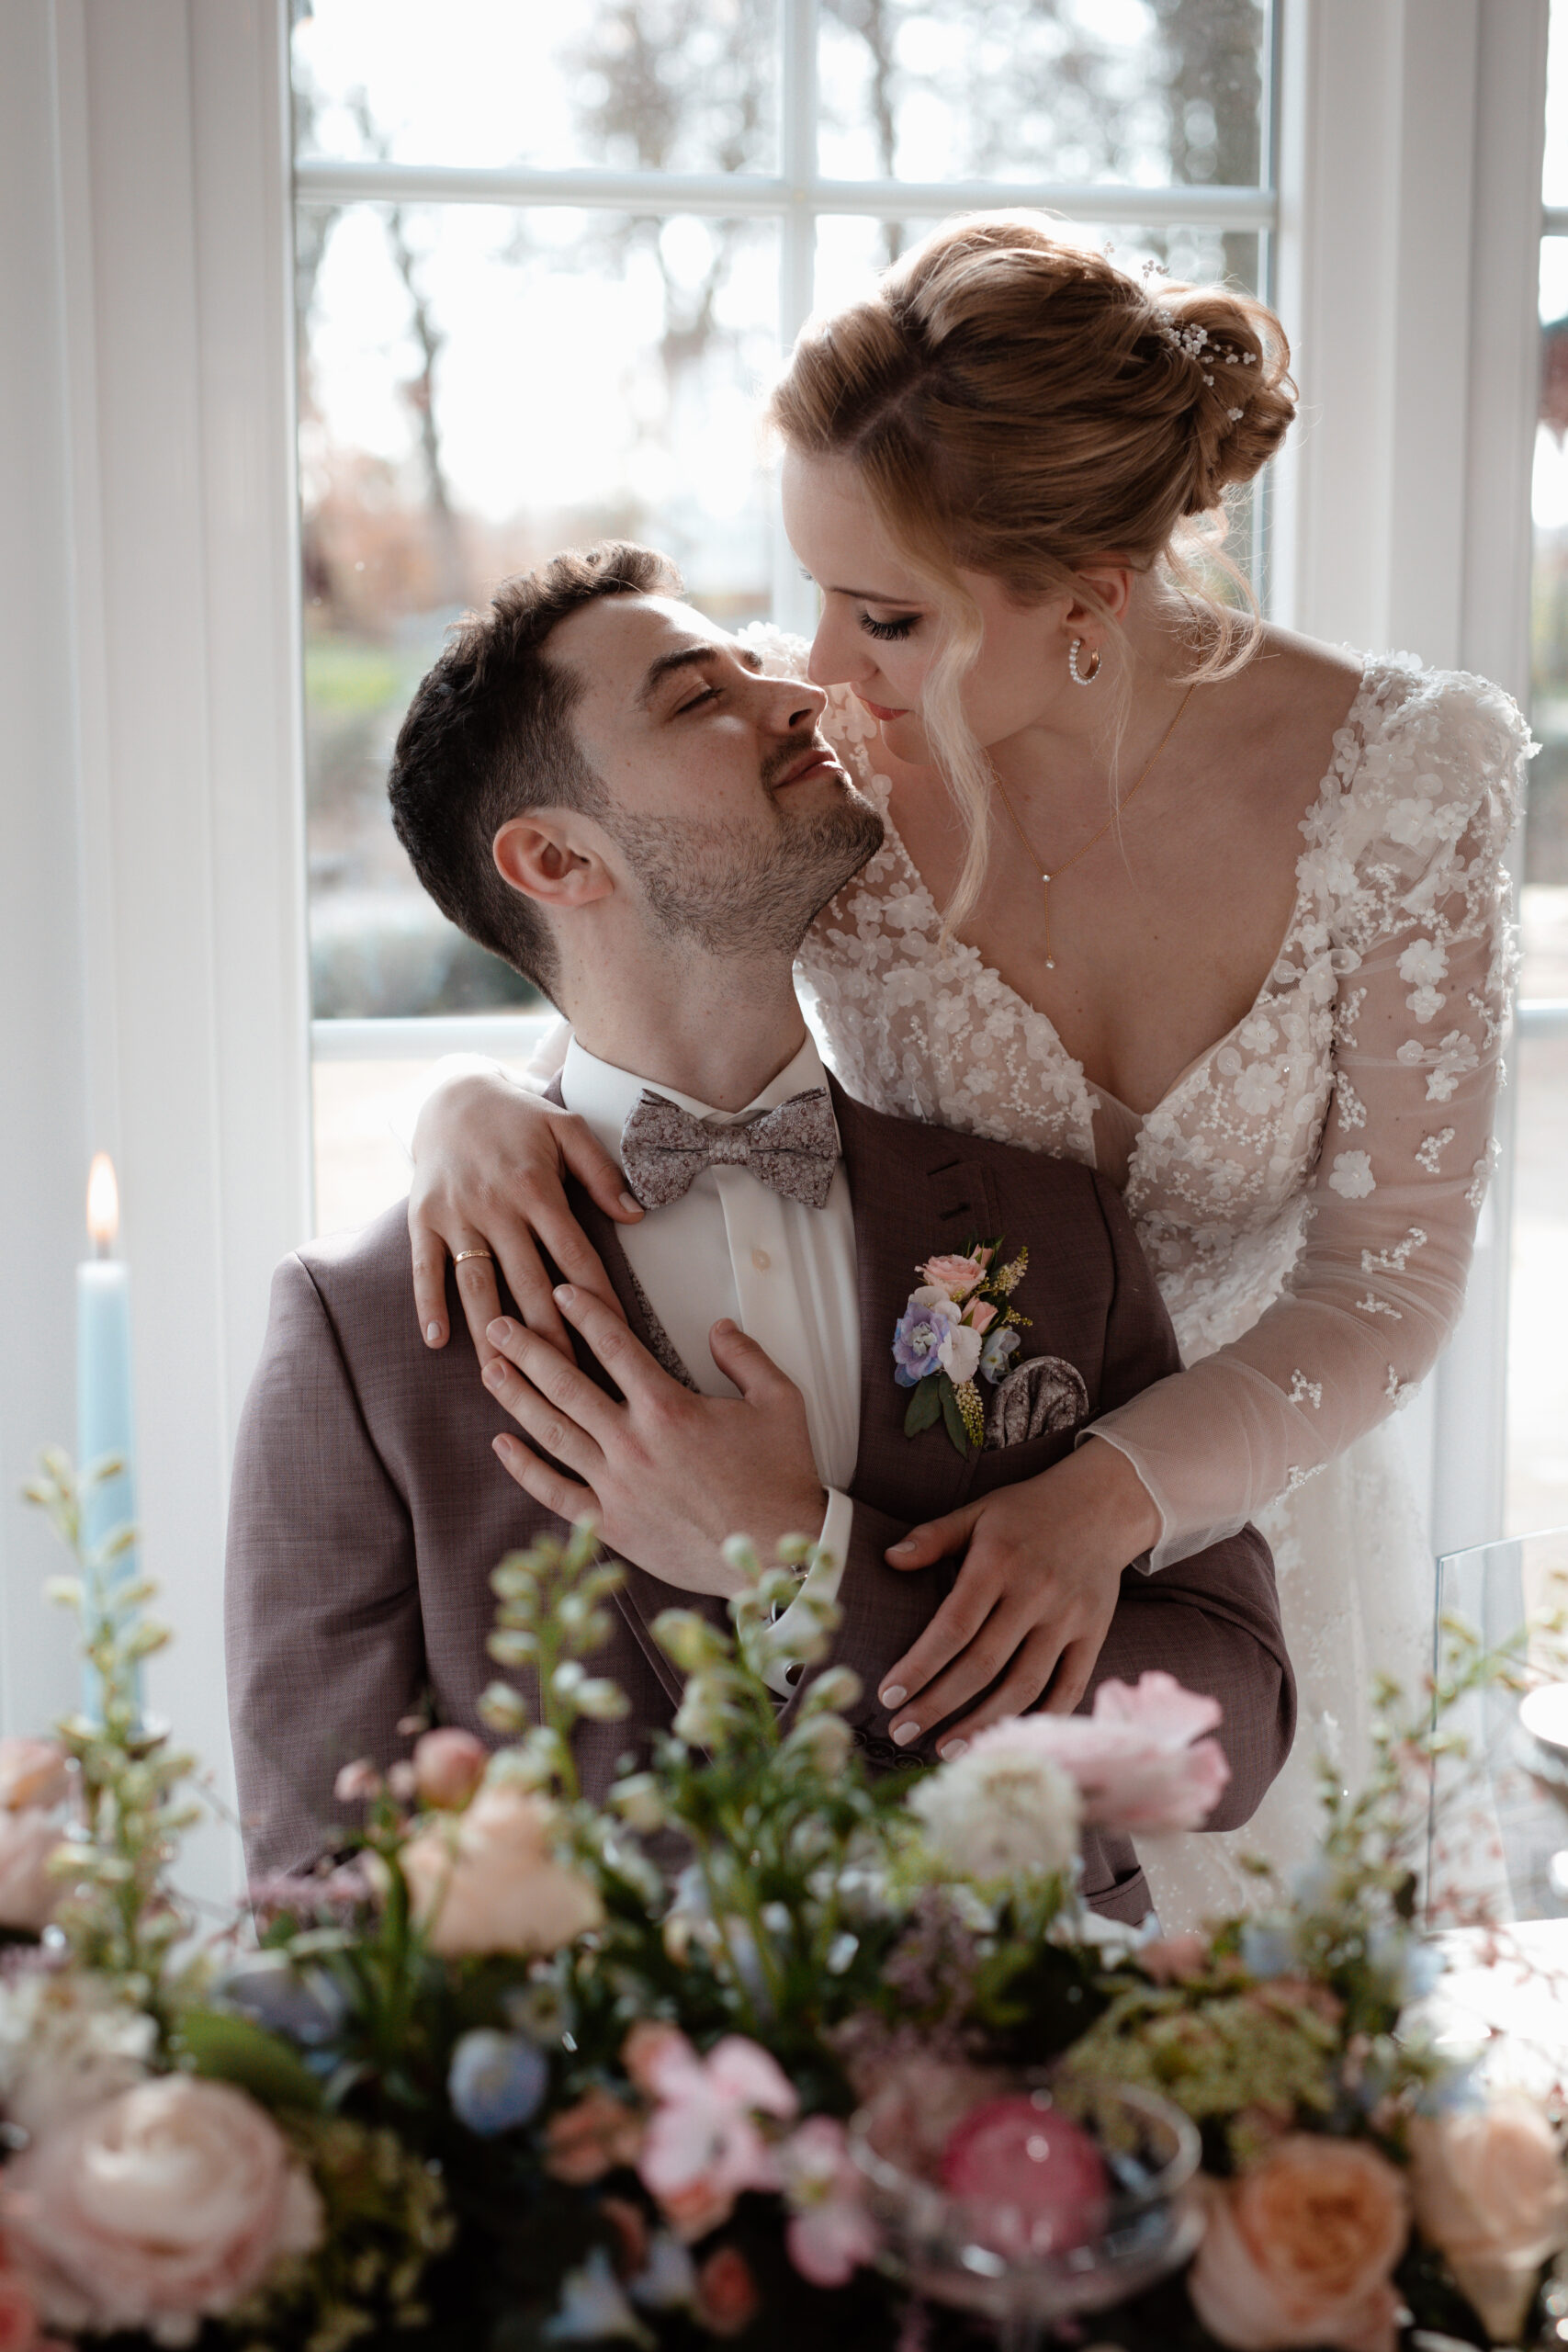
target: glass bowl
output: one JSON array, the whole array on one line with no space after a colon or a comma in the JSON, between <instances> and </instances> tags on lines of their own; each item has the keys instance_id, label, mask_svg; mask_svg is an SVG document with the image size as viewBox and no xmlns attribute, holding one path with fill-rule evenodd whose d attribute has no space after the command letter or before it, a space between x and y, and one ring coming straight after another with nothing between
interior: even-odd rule
<instances>
[{"instance_id":1,"label":"glass bowl","mask_svg":"<svg viewBox=\"0 0 1568 2352\"><path fill-rule=\"evenodd\" d=\"M1007 2346L1026 2347L1060 2319L1121 2303L1187 2262L1203 2234L1203 2214L1194 2184L1201 2151L1197 2130L1180 2111L1153 2094L1116 2083L1055 2082L1047 2070L987 2070L916 2065L906 2068L854 2115L849 2126L849 2146L868 2184L868 2203L884 2233L886 2265L920 2296L982 2315L999 2325ZM1050 2213L953 2193L941 2184L942 2156L955 2128L984 2103L1026 2094L1043 2115L1064 2115L1095 2142L1109 2177L1109 2192L1075 2213Z\"/></svg>"}]
</instances>

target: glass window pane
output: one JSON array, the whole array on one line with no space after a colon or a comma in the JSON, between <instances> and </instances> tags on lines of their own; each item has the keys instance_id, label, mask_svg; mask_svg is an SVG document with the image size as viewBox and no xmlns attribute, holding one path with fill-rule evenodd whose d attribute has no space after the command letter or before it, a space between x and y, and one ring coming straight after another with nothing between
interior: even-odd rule
<instances>
[{"instance_id":1,"label":"glass window pane","mask_svg":"<svg viewBox=\"0 0 1568 2352\"><path fill-rule=\"evenodd\" d=\"M1533 491L1532 729L1542 749L1529 765L1521 906L1524 956L1519 992L1525 1008L1515 1050L1515 1186L1509 1346L1508 1529L1516 1532L1568 1521L1568 1364L1561 1341L1568 1308L1568 239L1542 243L1540 297L1544 352ZM1558 56L1567 11L1559 4L1551 13Z\"/></svg>"},{"instance_id":2,"label":"glass window pane","mask_svg":"<svg viewBox=\"0 0 1568 2352\"><path fill-rule=\"evenodd\" d=\"M298 149L301 154L349 159L378 155L404 163L697 171L776 169L776 0L553 0L550 6L513 0L307 0L292 36Z\"/></svg>"},{"instance_id":3,"label":"glass window pane","mask_svg":"<svg viewBox=\"0 0 1568 2352\"><path fill-rule=\"evenodd\" d=\"M1268 9L1259 0L823 0L820 41L820 165L829 177L1046 178L1064 183L1256 185L1259 180Z\"/></svg>"},{"instance_id":4,"label":"glass window pane","mask_svg":"<svg viewBox=\"0 0 1568 2352\"><path fill-rule=\"evenodd\" d=\"M448 1013L530 1001L525 982L450 929L418 886L389 825L384 785L392 741L409 699L455 614L559 547L616 535L659 545L681 563L695 602L732 625L768 609L770 503L755 430L761 386L776 361L776 233L772 225L675 218L660 222L594 212L355 205L302 222L300 429L312 982L317 1018Z\"/></svg>"}]
</instances>

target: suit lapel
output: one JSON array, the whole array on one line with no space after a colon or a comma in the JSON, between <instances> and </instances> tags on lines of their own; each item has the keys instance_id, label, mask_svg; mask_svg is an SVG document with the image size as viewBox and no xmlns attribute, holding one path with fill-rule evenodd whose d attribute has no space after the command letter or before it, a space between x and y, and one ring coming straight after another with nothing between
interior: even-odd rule
<instances>
[{"instance_id":1,"label":"suit lapel","mask_svg":"<svg viewBox=\"0 0 1568 2352\"><path fill-rule=\"evenodd\" d=\"M893 1329L917 1283L919 1265L934 1253L960 1251L968 1240L996 1230L998 1214L988 1172L952 1132L881 1117L856 1102L829 1076L853 1204L861 1326L861 1412L856 1487L878 1495L890 1489L907 1501L909 1522L939 1516L958 1507L968 1496L979 1456L962 1459L940 1426L909 1440L903 1427L909 1392L896 1384L891 1350Z\"/></svg>"}]
</instances>

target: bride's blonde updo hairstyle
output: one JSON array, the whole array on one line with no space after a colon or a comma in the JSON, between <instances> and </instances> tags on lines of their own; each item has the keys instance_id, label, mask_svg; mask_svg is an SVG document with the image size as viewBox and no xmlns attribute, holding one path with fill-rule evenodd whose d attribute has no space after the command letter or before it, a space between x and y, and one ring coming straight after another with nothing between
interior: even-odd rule
<instances>
[{"instance_id":1,"label":"bride's blonde updo hairstyle","mask_svg":"<svg viewBox=\"0 0 1568 2352\"><path fill-rule=\"evenodd\" d=\"M1196 679L1228 675L1254 651L1262 627L1247 582L1220 549L1227 492L1249 482L1278 447L1295 413L1287 339L1274 313L1246 293L1132 277L1103 253L1068 241L1037 215L978 215L947 224L887 272L871 297L804 329L771 403L770 421L800 454L849 459L893 543L933 586L947 625L921 703L926 732L965 819L969 849L945 919L951 929L974 907L987 869L991 769L961 716L960 684L980 648L982 619L959 574L993 576L1021 605L1066 588L1115 627L1081 571L1108 559L1166 574L1185 605ZM1213 593L1216 568L1241 595L1239 608Z\"/></svg>"}]
</instances>

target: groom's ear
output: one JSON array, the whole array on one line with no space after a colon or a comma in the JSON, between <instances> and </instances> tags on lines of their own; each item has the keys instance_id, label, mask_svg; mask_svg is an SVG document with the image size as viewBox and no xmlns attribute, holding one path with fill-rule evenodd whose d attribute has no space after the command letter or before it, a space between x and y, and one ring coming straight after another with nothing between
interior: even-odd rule
<instances>
[{"instance_id":1,"label":"groom's ear","mask_svg":"<svg viewBox=\"0 0 1568 2352\"><path fill-rule=\"evenodd\" d=\"M581 908L610 895L615 886L611 872L581 816L574 812L536 812L506 821L492 838L492 858L497 870L510 886L541 905L569 909Z\"/></svg>"}]
</instances>

